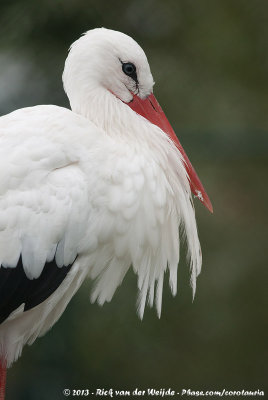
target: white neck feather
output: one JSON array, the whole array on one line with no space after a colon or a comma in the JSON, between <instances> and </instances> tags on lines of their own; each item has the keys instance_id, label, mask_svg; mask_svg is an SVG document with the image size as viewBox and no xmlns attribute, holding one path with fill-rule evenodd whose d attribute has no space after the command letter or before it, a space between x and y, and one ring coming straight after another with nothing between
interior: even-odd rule
<instances>
[{"instance_id":1,"label":"white neck feather","mask_svg":"<svg viewBox=\"0 0 268 400\"><path fill-rule=\"evenodd\" d=\"M145 119L138 115L123 102L108 90L103 87L97 87L87 93L84 97L79 99L75 98L70 99L71 108L74 112L83 116L88 119L110 136L116 136L128 141L128 143L132 139L136 142L145 143L147 134L151 136L152 125Z\"/></svg>"}]
</instances>

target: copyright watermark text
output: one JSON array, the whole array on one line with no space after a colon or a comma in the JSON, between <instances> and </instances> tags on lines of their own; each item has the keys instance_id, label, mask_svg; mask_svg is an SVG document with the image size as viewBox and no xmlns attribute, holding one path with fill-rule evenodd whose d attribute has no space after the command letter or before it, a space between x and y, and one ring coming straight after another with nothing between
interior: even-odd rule
<instances>
[{"instance_id":1,"label":"copyright watermark text","mask_svg":"<svg viewBox=\"0 0 268 400\"><path fill-rule=\"evenodd\" d=\"M229 390L225 389L217 390L199 390L185 389L177 390L170 388L164 389L166 388L155 389L157 388L148 388L144 389L136 388L133 390L107 388L88 389L90 388L82 389L73 389L65 388L63 391L63 395L66 397L98 397L105 398L122 397L120 398L129 397L164 397L226 397L230 396L245 397L264 397L264 391L259 389L253 390L248 390L244 389L238 390Z\"/></svg>"}]
</instances>

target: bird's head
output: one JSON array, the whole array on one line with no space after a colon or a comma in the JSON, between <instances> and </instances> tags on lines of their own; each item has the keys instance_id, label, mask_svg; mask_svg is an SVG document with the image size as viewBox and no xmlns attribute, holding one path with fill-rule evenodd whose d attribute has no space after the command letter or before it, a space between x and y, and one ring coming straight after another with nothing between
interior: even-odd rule
<instances>
[{"instance_id":1,"label":"bird's head","mask_svg":"<svg viewBox=\"0 0 268 400\"><path fill-rule=\"evenodd\" d=\"M132 110L163 130L172 140L183 156L193 194L212 212L212 205L197 175L164 113L153 94L153 87L154 83L146 55L140 46L130 37L120 32L101 28L97 28L87 32L72 45L66 61L63 76L64 88L69 98L72 109L79 113L84 105L96 101L100 90L111 93L118 99L129 106Z\"/></svg>"},{"instance_id":2,"label":"bird's head","mask_svg":"<svg viewBox=\"0 0 268 400\"><path fill-rule=\"evenodd\" d=\"M140 46L129 36L120 32L102 28L98 28L89 31L71 45L69 54L66 60L63 78L64 88L72 104L78 93L86 92L88 93L97 88L101 87L108 90L124 102L127 103L133 99L133 93L143 99L152 93L154 83L146 55Z\"/></svg>"}]
</instances>

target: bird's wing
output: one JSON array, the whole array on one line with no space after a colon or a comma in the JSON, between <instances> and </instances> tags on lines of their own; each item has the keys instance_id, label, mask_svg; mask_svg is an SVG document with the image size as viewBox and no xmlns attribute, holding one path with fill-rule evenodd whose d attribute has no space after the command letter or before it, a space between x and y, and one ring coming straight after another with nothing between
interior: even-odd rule
<instances>
[{"instance_id":1,"label":"bird's wing","mask_svg":"<svg viewBox=\"0 0 268 400\"><path fill-rule=\"evenodd\" d=\"M72 147L70 130L73 116L71 112L54 106L40 107L20 110L0 118L0 279L0 318L4 319L21 304L25 302L25 309L29 309L43 301L59 286L79 253L79 244L84 234L88 219L88 194L86 178L79 165ZM81 124L74 123L77 131L86 129ZM65 133L63 120L68 127ZM66 133L67 139L63 138Z\"/></svg>"}]
</instances>

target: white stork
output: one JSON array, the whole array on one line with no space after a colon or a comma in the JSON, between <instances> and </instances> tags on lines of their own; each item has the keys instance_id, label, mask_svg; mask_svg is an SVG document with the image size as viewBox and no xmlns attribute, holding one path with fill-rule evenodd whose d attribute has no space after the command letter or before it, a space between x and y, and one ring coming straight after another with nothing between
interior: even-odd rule
<instances>
[{"instance_id":1,"label":"white stork","mask_svg":"<svg viewBox=\"0 0 268 400\"><path fill-rule=\"evenodd\" d=\"M67 305L86 277L96 280L91 299L101 304L110 301L131 265L137 276L139 294L137 304L138 315L142 318L147 300L150 306L154 304L160 317L164 273L169 268L169 280L172 293L176 294L179 253L179 227L183 227L188 246L193 294L197 275L201 268L201 253L191 195L191 190L211 212L212 204L163 112L152 93L154 82L145 53L133 39L122 33L102 28L89 31L72 45L66 61L63 76L64 87L70 102L71 110L52 105L41 105L18 110L0 118L0 331L1 385L4 392L5 371L20 355L24 345L33 343L37 337L44 334L60 317Z\"/></svg>"}]
</instances>

